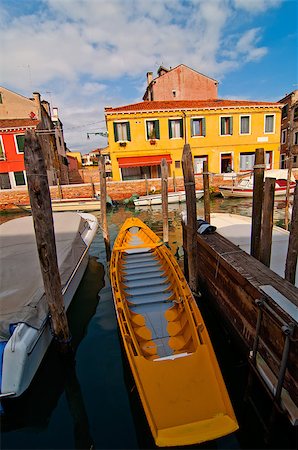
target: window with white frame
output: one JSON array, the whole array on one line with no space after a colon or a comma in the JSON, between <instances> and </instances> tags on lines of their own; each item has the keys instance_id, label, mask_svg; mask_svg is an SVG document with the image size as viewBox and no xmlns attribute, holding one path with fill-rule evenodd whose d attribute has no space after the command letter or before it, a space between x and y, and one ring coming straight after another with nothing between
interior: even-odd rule
<instances>
[{"instance_id":1,"label":"window with white frame","mask_svg":"<svg viewBox=\"0 0 298 450\"><path fill-rule=\"evenodd\" d=\"M250 134L250 116L248 115L242 115L244 116L240 116L240 133L241 135L246 134Z\"/></svg>"},{"instance_id":2,"label":"window with white frame","mask_svg":"<svg viewBox=\"0 0 298 450\"><path fill-rule=\"evenodd\" d=\"M268 114L266 115L265 116L265 123L264 132L267 133L274 133L274 114Z\"/></svg>"},{"instance_id":3,"label":"window with white frame","mask_svg":"<svg viewBox=\"0 0 298 450\"><path fill-rule=\"evenodd\" d=\"M115 142L127 141L131 141L130 126L130 125L128 121L124 121L122 122L115 122L113 123L114 129L114 134Z\"/></svg>"},{"instance_id":4,"label":"window with white frame","mask_svg":"<svg viewBox=\"0 0 298 450\"><path fill-rule=\"evenodd\" d=\"M0 136L0 160L3 160L1 161L5 160L4 146L3 145L2 139Z\"/></svg>"},{"instance_id":5,"label":"window with white frame","mask_svg":"<svg viewBox=\"0 0 298 450\"><path fill-rule=\"evenodd\" d=\"M253 152L249 152L245 153L240 153L240 171L244 171L253 170L255 158L255 153ZM269 151L265 153L265 161L266 169L271 169L272 163L272 151Z\"/></svg>"},{"instance_id":6,"label":"window with white frame","mask_svg":"<svg viewBox=\"0 0 298 450\"><path fill-rule=\"evenodd\" d=\"M169 124L169 137L170 139L175 138L183 138L183 120L181 119L169 119L168 126Z\"/></svg>"},{"instance_id":7,"label":"window with white frame","mask_svg":"<svg viewBox=\"0 0 298 450\"><path fill-rule=\"evenodd\" d=\"M233 133L233 120L232 116L224 116L220 118L220 133L222 136L227 135L232 135Z\"/></svg>"},{"instance_id":8,"label":"window with white frame","mask_svg":"<svg viewBox=\"0 0 298 450\"><path fill-rule=\"evenodd\" d=\"M0 189L11 189L11 184L10 180L9 173L0 173Z\"/></svg>"},{"instance_id":9,"label":"window with white frame","mask_svg":"<svg viewBox=\"0 0 298 450\"><path fill-rule=\"evenodd\" d=\"M281 144L285 144L286 143L287 131L286 129L283 129L281 135Z\"/></svg>"},{"instance_id":10,"label":"window with white frame","mask_svg":"<svg viewBox=\"0 0 298 450\"><path fill-rule=\"evenodd\" d=\"M286 156L285 154L281 154L280 157L280 167L281 169L285 169L286 167Z\"/></svg>"},{"instance_id":11,"label":"window with white frame","mask_svg":"<svg viewBox=\"0 0 298 450\"><path fill-rule=\"evenodd\" d=\"M298 133L297 130L294 134L294 145L298 145Z\"/></svg>"},{"instance_id":12,"label":"window with white frame","mask_svg":"<svg viewBox=\"0 0 298 450\"><path fill-rule=\"evenodd\" d=\"M159 120L146 120L146 136L147 140L154 139L160 139Z\"/></svg>"},{"instance_id":13,"label":"window with white frame","mask_svg":"<svg viewBox=\"0 0 298 450\"><path fill-rule=\"evenodd\" d=\"M15 135L15 141L17 152L18 153L24 153L24 147L25 135L21 134L23 135L19 134L21 135Z\"/></svg>"},{"instance_id":14,"label":"window with white frame","mask_svg":"<svg viewBox=\"0 0 298 450\"><path fill-rule=\"evenodd\" d=\"M22 171L17 171L19 172L14 172L14 177L15 185L18 186L22 186L26 185L26 181L24 172Z\"/></svg>"},{"instance_id":15,"label":"window with white frame","mask_svg":"<svg viewBox=\"0 0 298 450\"><path fill-rule=\"evenodd\" d=\"M206 121L204 117L200 117L198 118L192 118L191 121L191 135L192 137L199 136L206 136Z\"/></svg>"}]
</instances>

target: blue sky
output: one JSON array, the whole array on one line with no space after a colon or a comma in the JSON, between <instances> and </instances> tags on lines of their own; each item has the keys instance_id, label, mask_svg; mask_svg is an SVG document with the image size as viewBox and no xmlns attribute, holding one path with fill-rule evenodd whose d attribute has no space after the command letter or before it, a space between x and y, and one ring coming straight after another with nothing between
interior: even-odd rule
<instances>
[{"instance_id":1,"label":"blue sky","mask_svg":"<svg viewBox=\"0 0 298 450\"><path fill-rule=\"evenodd\" d=\"M286 94L298 88L297 49L297 0L78 0L2 0L0 7L1 38L0 43L1 66L0 71L0 85L29 97L37 90L53 106L58 107L60 118L63 122L66 142L70 150L84 153L107 144L106 139L95 135L87 141L86 133L105 130L104 107L121 105L141 101L146 85L146 72L153 71L155 77L158 66L174 67L182 63L219 81L219 97L224 98L277 101Z\"/></svg>"}]
</instances>

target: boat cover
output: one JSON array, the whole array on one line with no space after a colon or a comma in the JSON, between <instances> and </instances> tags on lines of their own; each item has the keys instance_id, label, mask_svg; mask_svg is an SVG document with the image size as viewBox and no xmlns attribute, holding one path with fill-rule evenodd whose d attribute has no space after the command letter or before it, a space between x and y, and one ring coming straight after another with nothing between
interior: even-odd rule
<instances>
[{"instance_id":1,"label":"boat cover","mask_svg":"<svg viewBox=\"0 0 298 450\"><path fill-rule=\"evenodd\" d=\"M34 328L39 329L43 323L48 313L48 308L44 293L44 289L35 236L32 217L28 216L6 222L0 226L0 280L1 284L0 303L1 318L0 323L0 341L7 340L10 336L9 328L11 324L22 322ZM53 214L58 262L62 286L64 287L86 248L86 244L80 236L88 222L75 212L64 212Z\"/></svg>"}]
</instances>

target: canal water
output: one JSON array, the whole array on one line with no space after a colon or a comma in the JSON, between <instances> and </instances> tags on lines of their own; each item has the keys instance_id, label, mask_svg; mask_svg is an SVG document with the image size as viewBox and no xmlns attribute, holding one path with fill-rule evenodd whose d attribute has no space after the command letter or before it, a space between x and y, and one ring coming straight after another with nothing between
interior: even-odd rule
<instances>
[{"instance_id":1,"label":"canal water","mask_svg":"<svg viewBox=\"0 0 298 450\"><path fill-rule=\"evenodd\" d=\"M20 398L3 401L4 413L1 418L1 449L131 449L154 448L154 444L120 343L109 278L102 235L100 229L91 246L89 264L78 290L68 311L68 319L73 339L74 357L65 357L57 352L55 346L51 345L29 389ZM292 437L288 438L288 429L283 423L274 442L266 443L260 423L253 409L244 400L248 369L243 353L208 304L208 299L201 298L199 302L241 429L234 434L210 443L195 446L191 448L224 449L294 448ZM143 208L131 208L120 206L108 211L108 221L112 244L125 218L137 216L158 234L162 235L162 224L161 207ZM185 205L170 205L169 210L169 244L179 263L183 264L182 235L180 213L185 209ZM212 212L228 212L251 216L252 200L228 199L213 199L211 207ZM284 202L279 200L275 205L275 223L283 221ZM261 412L266 400L260 392L258 408ZM12 214L0 215L1 222L17 217ZM203 215L203 202L198 202L198 215ZM100 220L100 212L93 212L97 216Z\"/></svg>"}]
</instances>

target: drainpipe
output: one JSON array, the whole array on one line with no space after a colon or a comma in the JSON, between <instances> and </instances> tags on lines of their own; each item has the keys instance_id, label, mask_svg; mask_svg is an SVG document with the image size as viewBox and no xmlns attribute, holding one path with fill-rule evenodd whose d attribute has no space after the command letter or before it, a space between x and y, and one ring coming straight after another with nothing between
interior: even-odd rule
<instances>
[{"instance_id":1,"label":"drainpipe","mask_svg":"<svg viewBox=\"0 0 298 450\"><path fill-rule=\"evenodd\" d=\"M183 118L183 124L184 140L185 144L189 143L188 142L187 130L186 117L187 117L185 111L182 110Z\"/></svg>"}]
</instances>

